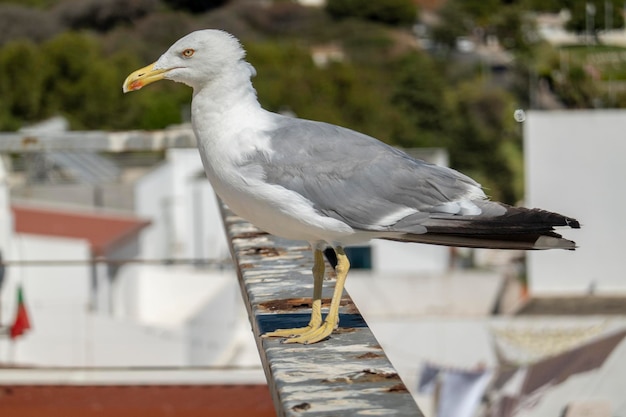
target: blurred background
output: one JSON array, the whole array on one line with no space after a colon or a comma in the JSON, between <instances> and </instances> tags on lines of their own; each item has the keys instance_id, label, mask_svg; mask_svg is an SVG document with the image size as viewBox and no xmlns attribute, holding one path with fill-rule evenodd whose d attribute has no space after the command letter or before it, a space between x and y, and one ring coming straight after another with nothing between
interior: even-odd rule
<instances>
[{"instance_id":1,"label":"blurred background","mask_svg":"<svg viewBox=\"0 0 626 417\"><path fill-rule=\"evenodd\" d=\"M1 415L188 415L273 415L273 408L239 290L215 195L204 175L189 122L190 88L174 83L155 83L138 94L122 95L121 84L130 72L156 60L174 41L197 28L225 29L241 39L258 74L253 81L262 105L272 111L347 126L402 148L419 158L458 169L481 183L490 197L507 203L537 206L579 218L585 228L566 235L582 246L574 253L495 252L379 242L349 249L354 269L346 286L426 416L626 416L626 347L621 343L626 325L626 284L620 261L626 227L615 223L626 200L623 192L626 106L626 4L620 0L215 0L2 0L0 4L0 407Z\"/></svg>"}]
</instances>

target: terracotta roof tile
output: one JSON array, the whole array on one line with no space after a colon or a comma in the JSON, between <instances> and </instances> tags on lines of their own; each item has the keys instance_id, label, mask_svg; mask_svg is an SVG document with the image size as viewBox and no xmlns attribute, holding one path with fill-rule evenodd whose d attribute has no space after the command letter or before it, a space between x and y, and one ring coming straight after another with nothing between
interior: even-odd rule
<instances>
[{"instance_id":1,"label":"terracotta roof tile","mask_svg":"<svg viewBox=\"0 0 626 417\"><path fill-rule=\"evenodd\" d=\"M0 415L15 417L92 417L156 417L165 416L188 417L212 416L227 417L274 417L275 413L267 385L166 385L110 386L106 385L94 386L72 385L8 385L0 387Z\"/></svg>"},{"instance_id":2,"label":"terracotta roof tile","mask_svg":"<svg viewBox=\"0 0 626 417\"><path fill-rule=\"evenodd\" d=\"M149 221L130 216L125 216L101 213L74 211L12 204L11 208L13 213L15 225L15 231L19 233L85 239L90 243L94 255L101 256L114 247L124 242L149 224Z\"/></svg>"}]
</instances>

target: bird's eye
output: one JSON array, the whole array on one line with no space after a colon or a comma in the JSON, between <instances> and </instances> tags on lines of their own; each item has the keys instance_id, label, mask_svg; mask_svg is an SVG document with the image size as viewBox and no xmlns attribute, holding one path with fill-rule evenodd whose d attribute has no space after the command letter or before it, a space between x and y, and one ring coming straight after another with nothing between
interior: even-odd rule
<instances>
[{"instance_id":1,"label":"bird's eye","mask_svg":"<svg viewBox=\"0 0 626 417\"><path fill-rule=\"evenodd\" d=\"M182 53L182 56L186 58L188 58L192 57L195 52L195 50L190 48L189 49L185 49Z\"/></svg>"}]
</instances>

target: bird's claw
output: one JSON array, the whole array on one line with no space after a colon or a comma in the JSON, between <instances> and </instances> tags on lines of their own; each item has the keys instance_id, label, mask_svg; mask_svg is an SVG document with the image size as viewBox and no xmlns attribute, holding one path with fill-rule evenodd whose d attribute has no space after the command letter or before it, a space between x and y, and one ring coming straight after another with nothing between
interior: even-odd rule
<instances>
[{"instance_id":1,"label":"bird's claw","mask_svg":"<svg viewBox=\"0 0 626 417\"><path fill-rule=\"evenodd\" d=\"M330 336L335 327L335 326L325 321L321 326L313 327L310 325L302 328L290 329L279 329L275 331L266 333L262 335L263 338L270 337L285 337L280 343L291 344L297 343L302 344L312 344L323 340Z\"/></svg>"}]
</instances>

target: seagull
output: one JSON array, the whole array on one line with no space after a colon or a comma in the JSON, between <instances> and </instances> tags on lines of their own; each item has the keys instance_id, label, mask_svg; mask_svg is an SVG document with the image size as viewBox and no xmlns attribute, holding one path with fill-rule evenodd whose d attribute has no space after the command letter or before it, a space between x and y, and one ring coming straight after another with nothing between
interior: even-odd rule
<instances>
[{"instance_id":1,"label":"seagull","mask_svg":"<svg viewBox=\"0 0 626 417\"><path fill-rule=\"evenodd\" d=\"M225 31L208 29L193 32L178 40L155 62L130 74L123 83L123 92L134 91L162 79L183 83L193 88L191 108L192 124L206 175L218 196L237 214L266 232L289 239L309 242L315 262L312 271L314 283L311 318L307 326L294 329L281 329L262 335L266 337L283 337L285 343L313 344L328 338L338 326L340 301L350 264L343 247L377 238L396 241L479 248L518 249L575 249L575 243L554 232L554 227L580 228L579 222L572 218L544 210L515 207L489 200L477 182L458 171L419 160L370 136L335 125L276 114L261 107L251 80L256 74L254 67L245 60L245 51L237 38ZM321 305L322 285L325 272L324 251L331 247L336 255L336 282L328 314L322 319Z\"/></svg>"}]
</instances>

